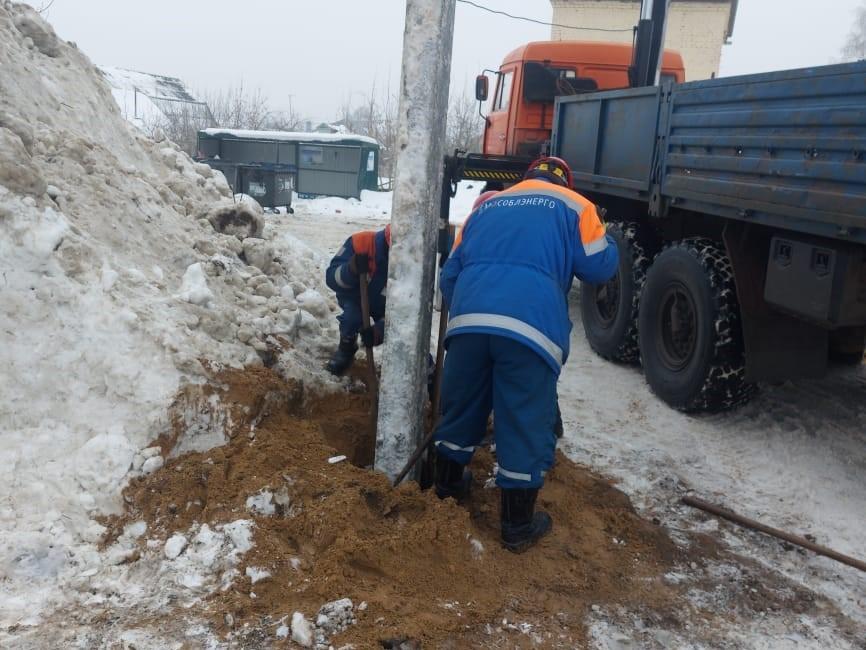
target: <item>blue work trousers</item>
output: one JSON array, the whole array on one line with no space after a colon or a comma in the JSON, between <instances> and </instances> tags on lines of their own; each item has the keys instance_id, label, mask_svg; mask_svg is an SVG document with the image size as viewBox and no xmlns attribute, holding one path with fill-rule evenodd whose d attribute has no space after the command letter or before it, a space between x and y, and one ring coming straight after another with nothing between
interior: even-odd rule
<instances>
[{"instance_id":1,"label":"blue work trousers","mask_svg":"<svg viewBox=\"0 0 866 650\"><path fill-rule=\"evenodd\" d=\"M485 435L489 415L493 410L497 461L498 466L496 481L501 488L537 488L543 485L545 475L553 464L555 451L556 395L557 375L547 362L529 347L509 338L490 334L466 333L449 337L444 368L442 394L442 417L434 438L437 452L463 465L469 464L475 450Z\"/></svg>"},{"instance_id":2,"label":"blue work trousers","mask_svg":"<svg viewBox=\"0 0 866 650\"><path fill-rule=\"evenodd\" d=\"M354 338L362 328L362 315L360 295L358 291L353 293L347 292L340 292L336 293L338 304L342 311L337 317L341 338ZM386 303L385 296L379 294L370 296L370 305L372 321L375 322L385 317L385 307Z\"/></svg>"}]
</instances>

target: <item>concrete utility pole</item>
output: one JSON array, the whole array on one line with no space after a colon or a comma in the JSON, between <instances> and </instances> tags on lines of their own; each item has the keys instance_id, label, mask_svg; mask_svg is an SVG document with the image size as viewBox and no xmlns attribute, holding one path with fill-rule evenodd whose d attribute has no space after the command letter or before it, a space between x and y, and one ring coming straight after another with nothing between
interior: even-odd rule
<instances>
[{"instance_id":1,"label":"concrete utility pole","mask_svg":"<svg viewBox=\"0 0 866 650\"><path fill-rule=\"evenodd\" d=\"M399 109L396 168L391 221L393 244L390 254L385 335L374 467L394 480L423 436L422 421L432 309L432 291L435 268L437 214L441 181L456 0L407 0Z\"/></svg>"}]
</instances>

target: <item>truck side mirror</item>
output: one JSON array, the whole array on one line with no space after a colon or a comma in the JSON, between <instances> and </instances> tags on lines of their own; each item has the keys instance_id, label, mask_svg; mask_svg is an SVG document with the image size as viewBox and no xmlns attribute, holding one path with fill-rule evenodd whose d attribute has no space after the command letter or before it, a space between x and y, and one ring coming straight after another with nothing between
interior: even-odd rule
<instances>
[{"instance_id":1,"label":"truck side mirror","mask_svg":"<svg viewBox=\"0 0 866 650\"><path fill-rule=\"evenodd\" d=\"M480 102L486 101L488 97L489 87L489 81L486 75L482 74L476 77L475 90L475 97Z\"/></svg>"}]
</instances>

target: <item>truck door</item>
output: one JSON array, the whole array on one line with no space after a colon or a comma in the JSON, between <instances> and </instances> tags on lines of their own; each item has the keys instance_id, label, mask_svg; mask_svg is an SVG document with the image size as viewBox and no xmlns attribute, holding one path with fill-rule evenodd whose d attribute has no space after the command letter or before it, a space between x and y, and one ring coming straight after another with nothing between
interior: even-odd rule
<instances>
[{"instance_id":1,"label":"truck door","mask_svg":"<svg viewBox=\"0 0 866 650\"><path fill-rule=\"evenodd\" d=\"M503 68L499 75L495 93L488 118L489 124L485 132L484 153L496 155L506 155L510 117L509 108L512 103L512 97L516 67Z\"/></svg>"}]
</instances>

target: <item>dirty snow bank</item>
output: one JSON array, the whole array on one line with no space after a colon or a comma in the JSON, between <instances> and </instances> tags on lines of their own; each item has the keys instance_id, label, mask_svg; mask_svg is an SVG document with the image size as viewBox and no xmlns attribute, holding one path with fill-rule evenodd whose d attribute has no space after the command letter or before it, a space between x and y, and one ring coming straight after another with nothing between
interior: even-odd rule
<instances>
[{"instance_id":1,"label":"dirty snow bank","mask_svg":"<svg viewBox=\"0 0 866 650\"><path fill-rule=\"evenodd\" d=\"M0 465L0 574L0 630L33 623L77 592L66 588L84 568L104 560L94 546L104 529L92 517L119 510L119 492L130 476L155 469L160 459L139 452L168 427L166 409L180 384L203 381L208 371L202 364L237 366L260 363L282 348L281 367L309 381L321 383L321 341L336 338L331 299L314 300L315 317L294 296L329 296L322 283L321 262L311 250L288 237L271 238L258 205L236 210L223 175L192 161L170 141L152 142L123 120L102 75L74 45L63 42L31 7L0 1L0 247L0 438ZM228 222L239 215L253 225L249 231Z\"/></svg>"},{"instance_id":2,"label":"dirty snow bank","mask_svg":"<svg viewBox=\"0 0 866 650\"><path fill-rule=\"evenodd\" d=\"M390 218L392 196L392 192L376 192L368 190L362 190L360 199L322 196L310 198L303 198L294 193L292 203L294 209L308 215L320 217L357 218L379 220Z\"/></svg>"},{"instance_id":3,"label":"dirty snow bank","mask_svg":"<svg viewBox=\"0 0 866 650\"><path fill-rule=\"evenodd\" d=\"M300 198L296 193L292 201L295 210L304 216L345 219L367 219L380 222L390 220L393 192L378 192L363 190L360 199L331 197ZM461 225L471 210L472 205L485 184L477 181L462 181L458 184L457 195L451 200L450 219L451 225Z\"/></svg>"}]
</instances>

